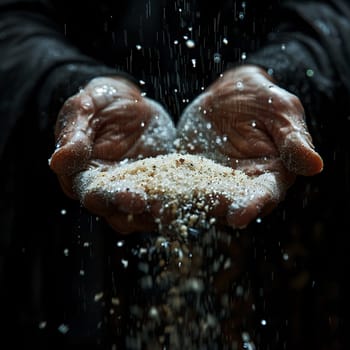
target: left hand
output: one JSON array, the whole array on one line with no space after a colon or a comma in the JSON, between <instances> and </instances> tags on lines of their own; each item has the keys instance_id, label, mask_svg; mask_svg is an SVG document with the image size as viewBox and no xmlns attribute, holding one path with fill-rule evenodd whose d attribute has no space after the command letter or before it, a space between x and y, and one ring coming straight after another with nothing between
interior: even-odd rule
<instances>
[{"instance_id":1,"label":"left hand","mask_svg":"<svg viewBox=\"0 0 350 350\"><path fill-rule=\"evenodd\" d=\"M224 193L219 194L221 203L214 215L223 217L228 224L234 227L244 227L257 217L265 215L273 209L284 197L288 188L292 185L297 175L311 176L321 172L323 165L322 158L315 150L304 119L304 109L298 97L279 87L265 71L259 67L246 65L227 71L210 86L186 108L178 124L178 147L181 152L201 154L220 163L243 171L254 180L254 186L246 189L245 194L233 202L228 200L228 195Z\"/></svg>"},{"instance_id":2,"label":"left hand","mask_svg":"<svg viewBox=\"0 0 350 350\"><path fill-rule=\"evenodd\" d=\"M113 191L107 191L103 188L96 188L87 192L88 184L79 180L81 175L88 170L95 169L99 176L109 169L114 169L122 161L128 160L132 162L138 159L171 152L176 131L172 120L165 109L157 102L142 95L140 89L130 81L120 77L95 77L83 89L65 101L59 113L56 124L55 135L57 146L50 159L50 167L56 174L63 190L68 196L74 199L79 199L88 210L103 217L115 230L123 233L151 229L155 226L153 218L148 210L148 203L142 194L129 191L127 187L118 189L116 185ZM133 220L128 219L132 216Z\"/></svg>"}]
</instances>

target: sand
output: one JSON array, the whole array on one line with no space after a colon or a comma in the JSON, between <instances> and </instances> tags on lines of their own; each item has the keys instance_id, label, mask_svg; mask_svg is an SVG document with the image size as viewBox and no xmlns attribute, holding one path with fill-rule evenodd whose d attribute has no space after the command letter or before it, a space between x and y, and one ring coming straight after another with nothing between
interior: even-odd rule
<instances>
[{"instance_id":1,"label":"sand","mask_svg":"<svg viewBox=\"0 0 350 350\"><path fill-rule=\"evenodd\" d=\"M134 161L124 161L112 166L100 165L94 166L80 174L77 179L77 192L82 201L88 193L97 191L107 198L123 191L135 193L149 203L160 200L168 216L172 215L172 225L183 234L187 234L189 227L203 227L207 229L209 225L215 222L215 218L207 214L219 204L219 199L224 197L227 201L232 202L231 206L240 206L242 199L247 198L247 193L254 189L254 180L243 172L217 163L212 160L200 155L173 153L156 156ZM157 219L160 225L159 229L162 230L162 214Z\"/></svg>"}]
</instances>

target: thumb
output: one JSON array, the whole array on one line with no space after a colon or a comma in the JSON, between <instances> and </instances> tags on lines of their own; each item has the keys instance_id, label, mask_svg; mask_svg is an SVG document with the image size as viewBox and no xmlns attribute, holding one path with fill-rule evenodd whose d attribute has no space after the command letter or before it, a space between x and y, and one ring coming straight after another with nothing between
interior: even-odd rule
<instances>
[{"instance_id":1,"label":"thumb","mask_svg":"<svg viewBox=\"0 0 350 350\"><path fill-rule=\"evenodd\" d=\"M293 130L288 132L278 145L282 161L289 171L299 175L310 176L320 173L323 168L323 161L320 155L315 150L308 132L304 130Z\"/></svg>"},{"instance_id":2,"label":"thumb","mask_svg":"<svg viewBox=\"0 0 350 350\"><path fill-rule=\"evenodd\" d=\"M92 142L90 137L82 130L72 130L72 132L68 134L63 137L65 139L63 143L58 145L56 149L49 160L49 166L56 174L61 175L71 175L83 169L87 162L90 158L92 151Z\"/></svg>"},{"instance_id":3,"label":"thumb","mask_svg":"<svg viewBox=\"0 0 350 350\"><path fill-rule=\"evenodd\" d=\"M83 169L90 157L92 152L93 133L89 122L95 111L91 97L83 92L81 92L67 100L61 110L57 119L55 132L56 138L56 148L49 160L49 166L56 174L69 176Z\"/></svg>"},{"instance_id":4,"label":"thumb","mask_svg":"<svg viewBox=\"0 0 350 350\"><path fill-rule=\"evenodd\" d=\"M274 103L270 104L271 110L275 116L273 123L266 121L265 125L269 131L278 150L281 158L286 168L291 172L297 175L311 176L321 172L323 168L323 161L321 157L315 150L305 119L305 111L298 97L281 88L275 86L270 92L275 94Z\"/></svg>"},{"instance_id":5,"label":"thumb","mask_svg":"<svg viewBox=\"0 0 350 350\"><path fill-rule=\"evenodd\" d=\"M87 115L78 113L73 113L73 117L67 118L63 128L58 133L56 148L49 160L49 166L57 175L71 175L81 170L83 170L88 160L90 159L92 151L92 131L90 127Z\"/></svg>"}]
</instances>

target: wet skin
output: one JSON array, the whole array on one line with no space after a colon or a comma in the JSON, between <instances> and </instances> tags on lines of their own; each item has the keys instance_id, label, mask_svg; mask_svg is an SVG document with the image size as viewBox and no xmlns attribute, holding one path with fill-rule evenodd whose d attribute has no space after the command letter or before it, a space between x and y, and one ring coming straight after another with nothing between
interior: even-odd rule
<instances>
[{"instance_id":1,"label":"wet skin","mask_svg":"<svg viewBox=\"0 0 350 350\"><path fill-rule=\"evenodd\" d=\"M311 176L322 171L323 164L321 156L314 150L311 137L304 120L304 111L299 99L294 95L277 86L262 69L252 66L242 66L226 72L185 108L176 129L164 108L156 102L142 96L140 90L129 81L119 78L95 78L80 92L66 101L61 110L57 120L55 137L57 141L57 147L50 160L50 167L56 174L65 193L75 199L79 198L74 185L74 178L77 173L97 164L109 167L126 158L135 159L173 152L175 144L177 151L195 154L202 154L222 164L244 171L254 179L254 186L234 202L228 200L224 192L218 195L220 203L211 214L230 226L243 228L253 220L270 212L285 196L287 189L294 183L296 175ZM88 210L105 218L116 231L123 233L155 229L154 219L159 213L161 201L151 203L143 196L125 190L107 198L101 189L80 198Z\"/></svg>"}]
</instances>

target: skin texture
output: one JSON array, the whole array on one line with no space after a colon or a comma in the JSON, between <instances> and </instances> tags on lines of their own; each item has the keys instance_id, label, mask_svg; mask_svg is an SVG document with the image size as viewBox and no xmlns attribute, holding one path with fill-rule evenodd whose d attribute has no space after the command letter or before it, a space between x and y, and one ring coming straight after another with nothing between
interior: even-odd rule
<instances>
[{"instance_id":1,"label":"skin texture","mask_svg":"<svg viewBox=\"0 0 350 350\"><path fill-rule=\"evenodd\" d=\"M271 211L285 196L287 190L293 183L297 175L312 176L322 171L323 165L322 157L314 150L311 137L304 120L304 110L299 99L294 95L276 85L265 71L255 66L242 66L237 68L227 71L190 104L184 112L178 126L179 142L179 148L191 153L201 153L235 169L242 170L254 179L254 188L248 189L245 198L238 198L235 203L228 202L224 193L220 197L221 206L215 214L219 216L226 216L227 223L234 227L244 227L257 217L265 215Z\"/></svg>"},{"instance_id":2,"label":"skin texture","mask_svg":"<svg viewBox=\"0 0 350 350\"><path fill-rule=\"evenodd\" d=\"M125 191L116 193L113 197L106 198L104 191L97 191L87 194L81 199L74 185L75 175L91 167L100 166L109 167L124 159L134 159L147 157L171 152L176 131L173 122L163 107L155 101L143 97L139 88L127 80L119 78L98 77L94 79L81 91L67 100L61 109L57 120L55 132L56 148L50 160L50 167L57 175L63 191L70 197L74 199L80 199L85 207L92 212L105 218L115 230L122 232L129 232L155 228L152 218L144 213L148 203L138 194ZM134 220L130 220L132 214Z\"/></svg>"},{"instance_id":3,"label":"skin texture","mask_svg":"<svg viewBox=\"0 0 350 350\"><path fill-rule=\"evenodd\" d=\"M258 217L269 213L285 196L287 190L293 183L297 175L312 176L322 171L323 165L322 157L314 150L311 137L304 120L304 111L300 101L296 96L277 86L263 70L254 66L242 66L226 72L211 85L186 108L176 129L166 111L157 103L141 96L139 89L128 81L120 78L95 78L80 92L66 101L57 119L56 132L57 147L50 160L51 169L55 172L65 193L72 198L79 199L73 184L76 174L97 164L109 167L126 158L137 159L172 152L174 143L179 152L204 155L220 163L243 171L254 179L254 185L233 203L225 193L217 194L220 203L210 213L232 227L242 228ZM126 191L120 191L107 198L104 192L97 190L80 199L86 208L95 214L103 216L116 231L123 233L155 229L154 217L159 215L160 202L151 203L142 195Z\"/></svg>"}]
</instances>

